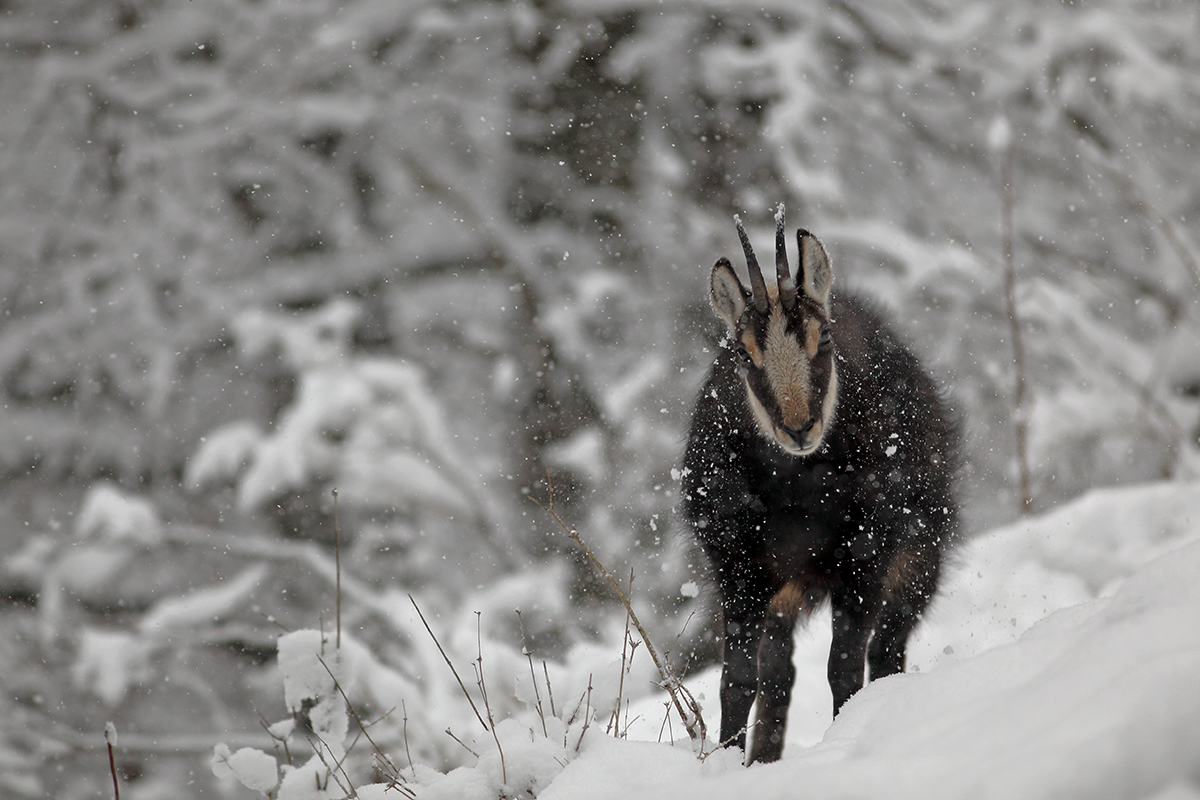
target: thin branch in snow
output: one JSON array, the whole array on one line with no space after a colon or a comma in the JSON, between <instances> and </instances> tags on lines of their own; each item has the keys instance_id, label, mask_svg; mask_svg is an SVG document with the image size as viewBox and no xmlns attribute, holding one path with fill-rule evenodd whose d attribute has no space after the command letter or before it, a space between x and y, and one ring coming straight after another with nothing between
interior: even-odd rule
<instances>
[{"instance_id":1,"label":"thin branch in snow","mask_svg":"<svg viewBox=\"0 0 1200 800\"><path fill-rule=\"evenodd\" d=\"M277 759L282 761L289 765L293 764L288 743L288 736L278 736L271 730L272 726L262 714L256 710L257 715L261 726L274 743ZM279 759L279 748L282 744L283 752L283 758Z\"/></svg>"},{"instance_id":2,"label":"thin branch in snow","mask_svg":"<svg viewBox=\"0 0 1200 800\"><path fill-rule=\"evenodd\" d=\"M484 720L454 666L427 622L412 595L408 594L409 599L430 636L433 640L443 658L451 670L463 693L484 730L489 730L488 724Z\"/></svg>"},{"instance_id":3,"label":"thin branch in snow","mask_svg":"<svg viewBox=\"0 0 1200 800\"><path fill-rule=\"evenodd\" d=\"M361 719L355 710L339 681L322 657L318 656L317 660L331 677L334 686L345 702L347 710L371 745L377 755L390 770L390 774L398 776L399 772L389 757L378 745L369 734L368 727Z\"/></svg>"},{"instance_id":4,"label":"thin branch in snow","mask_svg":"<svg viewBox=\"0 0 1200 800\"><path fill-rule=\"evenodd\" d=\"M590 709L590 701L593 687L592 682L592 675L589 673L589 681L586 693L586 706L584 716L584 723L576 744L574 750L578 753L585 735L590 725L591 716Z\"/></svg>"},{"instance_id":5,"label":"thin branch in snow","mask_svg":"<svg viewBox=\"0 0 1200 800\"><path fill-rule=\"evenodd\" d=\"M402 712L403 716L402 727L402 734L404 742L406 757L409 763L409 767L413 774L414 783L417 779L415 767L409 746L409 742L407 728L408 719L405 701L402 698Z\"/></svg>"},{"instance_id":6,"label":"thin branch in snow","mask_svg":"<svg viewBox=\"0 0 1200 800\"><path fill-rule=\"evenodd\" d=\"M115 726L112 722L107 722L104 733L107 748L109 763L113 784L115 800L120 800L118 775L115 763L114 748L117 741L117 732Z\"/></svg>"},{"instance_id":7,"label":"thin branch in snow","mask_svg":"<svg viewBox=\"0 0 1200 800\"><path fill-rule=\"evenodd\" d=\"M615 735L619 734L621 703L623 696L625 677L632 659L632 652L628 649L631 641L630 632L630 619L627 611L623 636L620 674L617 697L615 706L606 729L606 734ZM631 567L627 596L632 597L632 586L635 573ZM637 643L633 642L635 649Z\"/></svg>"},{"instance_id":8,"label":"thin branch in snow","mask_svg":"<svg viewBox=\"0 0 1200 800\"><path fill-rule=\"evenodd\" d=\"M490 730L497 747L500 759L503 785L508 785L505 755L496 731L496 726L489 700L484 677L481 636L481 613L476 610L477 626L477 658L476 662L477 682L483 698Z\"/></svg>"},{"instance_id":9,"label":"thin branch in snow","mask_svg":"<svg viewBox=\"0 0 1200 800\"><path fill-rule=\"evenodd\" d=\"M336 487L332 489L334 520L335 546L335 569L336 573L335 588L336 630L336 647L340 652L341 632L341 578L340 555L340 532L338 516L338 491Z\"/></svg>"},{"instance_id":10,"label":"thin branch in snow","mask_svg":"<svg viewBox=\"0 0 1200 800\"><path fill-rule=\"evenodd\" d=\"M517 615L522 638L522 652L527 657L529 665L532 684L535 696L535 708L540 718L543 729L543 734L548 737L548 732L546 724L544 711L538 687L532 659L532 655L528 648L528 645L520 609L516 609L516 615Z\"/></svg>"},{"instance_id":11,"label":"thin branch in snow","mask_svg":"<svg viewBox=\"0 0 1200 800\"><path fill-rule=\"evenodd\" d=\"M478 759L480 755L477 753L460 739L452 733L451 728L446 728L444 732L461 746L469 753Z\"/></svg>"},{"instance_id":12,"label":"thin branch in snow","mask_svg":"<svg viewBox=\"0 0 1200 800\"><path fill-rule=\"evenodd\" d=\"M1018 474L1019 511L1023 516L1030 512L1032 501L1028 452L1028 426L1026 392L1026 371L1021 326L1016 303L1016 274L1014 246L1014 150L1010 123L1002 116L993 126L992 143L1001 161L999 188L1001 195L1001 210L1004 292L1014 364L1014 423L1015 445Z\"/></svg>"},{"instance_id":13,"label":"thin branch in snow","mask_svg":"<svg viewBox=\"0 0 1200 800\"><path fill-rule=\"evenodd\" d=\"M530 494L530 499L547 513L571 539L579 545L625 606L629 616L642 639L662 679L662 685L669 695L692 740L702 743L706 740L706 728L697 702L688 690L681 685L671 666L660 658L649 636L633 608L630 601L612 575L586 543L579 532L565 523L555 510L553 484L547 474L549 493L548 504L543 504Z\"/></svg>"},{"instance_id":14,"label":"thin branch in snow","mask_svg":"<svg viewBox=\"0 0 1200 800\"><path fill-rule=\"evenodd\" d=\"M325 787L320 785L319 778L314 774L317 779L318 788L323 791L328 787L328 782L331 777L347 797L353 797L357 796L349 777L344 768L343 764L357 740L351 744L340 759L335 757L332 766L322 753L322 747L333 757L334 752L328 743L315 731L309 730L310 735L319 743L320 747L313 746L314 753L325 767L327 771ZM346 780L345 786L338 776L339 771Z\"/></svg>"},{"instance_id":15,"label":"thin branch in snow","mask_svg":"<svg viewBox=\"0 0 1200 800\"><path fill-rule=\"evenodd\" d=\"M546 662L543 658L543 670L546 682L548 694L548 701L550 705L551 716L557 716L548 671L548 667Z\"/></svg>"}]
</instances>

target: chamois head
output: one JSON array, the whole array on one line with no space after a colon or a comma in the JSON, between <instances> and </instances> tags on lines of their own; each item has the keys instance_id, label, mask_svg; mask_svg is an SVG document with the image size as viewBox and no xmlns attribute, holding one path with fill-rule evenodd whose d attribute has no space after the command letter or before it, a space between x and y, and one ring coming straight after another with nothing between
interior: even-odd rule
<instances>
[{"instance_id":1,"label":"chamois head","mask_svg":"<svg viewBox=\"0 0 1200 800\"><path fill-rule=\"evenodd\" d=\"M776 286L767 287L741 220L734 218L746 257L751 289L746 291L727 258L718 259L711 274L711 304L725 323L740 361L739 370L746 388L748 404L762 434L789 454L803 456L819 449L832 422L837 400L837 376L830 330L830 293L832 274L828 256L818 239L806 230L797 230L799 261L796 278L790 274L785 244L783 204L776 213Z\"/></svg>"}]
</instances>

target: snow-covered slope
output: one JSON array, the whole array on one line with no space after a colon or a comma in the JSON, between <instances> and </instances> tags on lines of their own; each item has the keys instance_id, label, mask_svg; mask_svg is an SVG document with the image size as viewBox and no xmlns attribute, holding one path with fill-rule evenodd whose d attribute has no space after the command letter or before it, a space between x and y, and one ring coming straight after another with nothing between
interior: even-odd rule
<instances>
[{"instance_id":1,"label":"snow-covered slope","mask_svg":"<svg viewBox=\"0 0 1200 800\"><path fill-rule=\"evenodd\" d=\"M1200 799L1200 485L1173 483L1095 492L1052 513L983 535L960 549L946 575L943 592L912 644L910 672L873 682L849 701L832 725L824 666L829 640L827 615L814 619L798 639L798 676L783 760L746 769L734 751L716 750L699 759L687 738L671 742L660 696L645 699L629 710L620 739L607 735L600 683L583 695L593 714L563 716L526 713L504 720L492 732L469 737L478 762L443 774L421 766L400 773L407 796L422 800L493 800L518 796L560 800L745 798L966 798ZM304 767L283 767L279 800L326 800L346 793L337 785L313 783L323 764L317 755ZM264 754L218 749L213 766L251 787L272 779ZM715 730L717 670L689 679L690 691L706 706L709 730ZM284 638L308 637L307 651L320 651L326 637L312 630ZM381 785L358 787L358 797L386 797L394 790ZM346 714L338 713L338 730L329 734L336 742L346 738ZM326 688L308 690L338 706L343 699Z\"/></svg>"},{"instance_id":2,"label":"snow-covered slope","mask_svg":"<svg viewBox=\"0 0 1200 800\"><path fill-rule=\"evenodd\" d=\"M540 796L546 800L598 798L922 798L1200 798L1200 486L1168 484L1096 492L1050 514L990 533L964 547L926 626L913 643L911 673L872 683L854 698L816 744L803 745L827 719L811 709L829 704L827 689L816 701L803 695L820 679L828 634L802 636L792 734L782 762L745 769L721 752L700 763L686 755L685 746L594 738ZM711 707L717 705L711 675L699 679Z\"/></svg>"}]
</instances>

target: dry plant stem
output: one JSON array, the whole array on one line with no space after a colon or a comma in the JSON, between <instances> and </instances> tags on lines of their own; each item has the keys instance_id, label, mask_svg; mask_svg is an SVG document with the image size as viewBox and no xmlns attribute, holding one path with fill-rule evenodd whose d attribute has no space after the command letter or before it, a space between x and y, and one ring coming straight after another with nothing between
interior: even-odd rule
<instances>
[{"instance_id":1,"label":"dry plant stem","mask_svg":"<svg viewBox=\"0 0 1200 800\"><path fill-rule=\"evenodd\" d=\"M623 697L624 679L628 669L627 653L629 649L630 635L630 618L627 610L623 637L621 667L616 704L606 729L606 734L615 736L614 730L619 731L621 702ZM632 599L632 588L634 573L631 567L629 581L628 596ZM628 657L631 661L631 652Z\"/></svg>"},{"instance_id":2,"label":"dry plant stem","mask_svg":"<svg viewBox=\"0 0 1200 800\"><path fill-rule=\"evenodd\" d=\"M532 655L527 646L527 640L523 625L523 619L521 615L521 611L517 608L516 612L518 619L522 637L522 650L528 660L531 676L531 680L535 695L535 708L540 718L543 729L544 736L548 736L548 732L546 724L544 710L536 680L536 676L532 659Z\"/></svg>"},{"instance_id":3,"label":"dry plant stem","mask_svg":"<svg viewBox=\"0 0 1200 800\"><path fill-rule=\"evenodd\" d=\"M630 703L630 699L625 699L625 724L624 731L620 734L619 738L626 738L630 722L629 717ZM629 663L626 672L632 670L632 663L639 643L630 637ZM619 713L618 715L618 725L619 723ZM624 679L622 676L622 685Z\"/></svg>"},{"instance_id":4,"label":"dry plant stem","mask_svg":"<svg viewBox=\"0 0 1200 800\"><path fill-rule=\"evenodd\" d=\"M496 732L496 727L489 700L484 677L481 640L481 613L476 610L477 624L477 659L476 664L478 684L484 703L490 730L498 750L502 771L502 784L507 787L507 775L505 757L500 741Z\"/></svg>"},{"instance_id":5,"label":"dry plant stem","mask_svg":"<svg viewBox=\"0 0 1200 800\"><path fill-rule=\"evenodd\" d=\"M584 717L584 723L574 749L578 753L587 730L590 724L591 715L590 712L590 699L593 687L592 684L592 676L589 674L589 683L586 694L586 705Z\"/></svg>"},{"instance_id":6,"label":"dry plant stem","mask_svg":"<svg viewBox=\"0 0 1200 800\"><path fill-rule=\"evenodd\" d=\"M116 769L113 743L109 735L111 723L106 727L105 734L110 770L112 778L115 800L120 800L118 775Z\"/></svg>"},{"instance_id":7,"label":"dry plant stem","mask_svg":"<svg viewBox=\"0 0 1200 800\"><path fill-rule=\"evenodd\" d=\"M277 756L280 745L283 750L283 759L286 764L292 765L292 761L286 737L279 737L272 733L270 729L271 725L262 714L256 711L259 717L261 726L275 744Z\"/></svg>"},{"instance_id":8,"label":"dry plant stem","mask_svg":"<svg viewBox=\"0 0 1200 800\"><path fill-rule=\"evenodd\" d=\"M683 634L686 630L686 628L694 617L696 612L692 611L684 623L679 633L676 638L666 650L664 655L669 655L674 648L679 642ZM685 668L685 674L686 672L686 666Z\"/></svg>"},{"instance_id":9,"label":"dry plant stem","mask_svg":"<svg viewBox=\"0 0 1200 800\"><path fill-rule=\"evenodd\" d=\"M395 771L395 766L391 763L390 759L387 755L374 741L370 735L365 724L357 714L335 675L329 668L324 659L318 656L318 660L334 682L334 686L342 697L346 705L347 710L355 721L364 736L365 736L377 755L383 759Z\"/></svg>"},{"instance_id":10,"label":"dry plant stem","mask_svg":"<svg viewBox=\"0 0 1200 800\"><path fill-rule=\"evenodd\" d=\"M479 754L477 753L451 732L450 727L443 731L461 746L469 753L479 759Z\"/></svg>"},{"instance_id":11,"label":"dry plant stem","mask_svg":"<svg viewBox=\"0 0 1200 800\"><path fill-rule=\"evenodd\" d=\"M1014 426L1019 488L1019 510L1022 515L1030 513L1032 501L1030 475L1028 460L1028 423L1026 415L1026 375L1023 343L1016 302L1016 274L1014 252L1014 157L1013 148L1010 143L1004 150L1001 173L1002 217L1002 241L1004 265L1004 287L1014 359L1014 403L1015 407Z\"/></svg>"},{"instance_id":12,"label":"dry plant stem","mask_svg":"<svg viewBox=\"0 0 1200 800\"><path fill-rule=\"evenodd\" d=\"M431 637L448 666L451 670L463 693L484 730L489 730L488 724L484 720L454 666L427 622L411 594L408 594L409 598L425 628Z\"/></svg>"},{"instance_id":13,"label":"dry plant stem","mask_svg":"<svg viewBox=\"0 0 1200 800\"><path fill-rule=\"evenodd\" d=\"M695 700L679 681L672 668L661 660L647 632L615 579L586 543L579 532L565 523L554 509L553 485L548 481L550 492L549 505L544 505L531 497L559 526L568 536L579 545L625 606L627 611L663 681L663 687L667 690L673 704L691 738L702 743L706 738L706 728Z\"/></svg>"},{"instance_id":14,"label":"dry plant stem","mask_svg":"<svg viewBox=\"0 0 1200 800\"><path fill-rule=\"evenodd\" d=\"M404 741L406 756L409 763L409 767L413 774L414 783L417 779L414 763L410 752L407 730L407 726L408 716L407 718L406 704L402 698L402 711L403 717L402 732Z\"/></svg>"},{"instance_id":15,"label":"dry plant stem","mask_svg":"<svg viewBox=\"0 0 1200 800\"><path fill-rule=\"evenodd\" d=\"M633 722L635 722L643 717L640 714L632 718L632 721L629 717L629 701L626 701L626 715L624 728L621 730L619 738L628 739L628 732Z\"/></svg>"},{"instance_id":16,"label":"dry plant stem","mask_svg":"<svg viewBox=\"0 0 1200 800\"><path fill-rule=\"evenodd\" d=\"M326 786L320 786L318 777L318 788L323 791L328 787L328 781L332 778L347 797L356 797L353 786L342 765L342 761L349 753L351 748L347 748L346 753L341 760L336 758L332 766L322 752L321 746L333 756L332 748L315 732L310 731L311 735L319 743L321 747L313 746L314 753L327 769ZM346 779L347 785L343 785L337 774L339 770Z\"/></svg>"},{"instance_id":17,"label":"dry plant stem","mask_svg":"<svg viewBox=\"0 0 1200 800\"><path fill-rule=\"evenodd\" d=\"M549 705L550 703L551 716L557 717L557 714L553 698L552 689L548 673L548 667L546 661L543 659L543 670L547 687Z\"/></svg>"},{"instance_id":18,"label":"dry plant stem","mask_svg":"<svg viewBox=\"0 0 1200 800\"><path fill-rule=\"evenodd\" d=\"M335 487L332 491L334 510L335 556L336 582L335 586L336 624L336 646L340 651L341 631L341 580L340 557L340 531L338 517L338 492Z\"/></svg>"}]
</instances>

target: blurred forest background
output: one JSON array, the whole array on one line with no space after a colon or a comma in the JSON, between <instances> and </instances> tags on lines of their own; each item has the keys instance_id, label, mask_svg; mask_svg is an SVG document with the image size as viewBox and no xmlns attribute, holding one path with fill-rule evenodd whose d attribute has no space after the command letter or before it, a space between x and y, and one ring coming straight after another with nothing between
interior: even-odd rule
<instances>
[{"instance_id":1,"label":"blurred forest background","mask_svg":"<svg viewBox=\"0 0 1200 800\"><path fill-rule=\"evenodd\" d=\"M674 518L678 463L691 404L720 332L707 306L707 270L719 255L739 255L731 217L739 212L766 249L774 204L786 201L790 225L814 229L833 253L838 283L874 297L951 391L968 433L962 489L970 533L1054 505L1094 486L1198 475L1200 423L1200 23L1194 3L1165 1L779 0L456 0L0 0L0 687L0 795L98 797L109 783L101 733L110 718L122 733L123 797L213 796L207 759L217 739L264 743L259 721L282 714L272 659L280 630L334 625L335 487L345 626L410 693L404 704L413 756L445 769L464 756L442 730L459 710L425 633L411 626L410 592L466 662L475 656L477 611L488 648L570 664L591 646L619 653L624 615L571 543L530 499L549 497L618 576L635 572L635 604L676 658L702 664L718 651L704 633L705 601L688 588L702 574ZM396 713L379 723L376 738L399 743ZM372 718L391 707L363 699Z\"/></svg>"}]
</instances>

